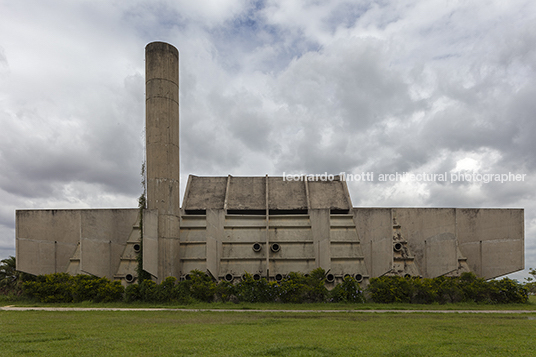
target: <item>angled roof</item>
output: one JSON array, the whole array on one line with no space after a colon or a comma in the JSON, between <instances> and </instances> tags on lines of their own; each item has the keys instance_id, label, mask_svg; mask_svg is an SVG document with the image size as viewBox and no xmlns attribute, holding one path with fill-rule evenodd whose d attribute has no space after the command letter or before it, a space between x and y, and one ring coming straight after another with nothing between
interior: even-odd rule
<instances>
[{"instance_id":1,"label":"angled roof","mask_svg":"<svg viewBox=\"0 0 536 357\"><path fill-rule=\"evenodd\" d=\"M308 181L304 179L290 181L281 176L247 177L206 177L190 175L183 202L183 210L188 211L196 211L210 209L214 209L261 211L266 209L276 211L302 211L314 209L351 210L352 206L345 181L339 181L338 176L333 180L323 180Z\"/></svg>"}]
</instances>

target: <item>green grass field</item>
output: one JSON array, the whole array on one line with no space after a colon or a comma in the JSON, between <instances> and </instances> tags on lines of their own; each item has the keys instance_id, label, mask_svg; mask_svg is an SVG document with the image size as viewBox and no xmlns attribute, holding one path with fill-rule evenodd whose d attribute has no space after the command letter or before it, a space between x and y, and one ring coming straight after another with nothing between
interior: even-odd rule
<instances>
[{"instance_id":1,"label":"green grass field","mask_svg":"<svg viewBox=\"0 0 536 357\"><path fill-rule=\"evenodd\" d=\"M126 356L160 356L164 355L185 356L442 356L534 356L536 352L536 313L503 315L495 314L379 313L362 312L352 313L301 313L239 312L103 311L78 312L18 311L0 311L0 356Z\"/></svg>"}]
</instances>

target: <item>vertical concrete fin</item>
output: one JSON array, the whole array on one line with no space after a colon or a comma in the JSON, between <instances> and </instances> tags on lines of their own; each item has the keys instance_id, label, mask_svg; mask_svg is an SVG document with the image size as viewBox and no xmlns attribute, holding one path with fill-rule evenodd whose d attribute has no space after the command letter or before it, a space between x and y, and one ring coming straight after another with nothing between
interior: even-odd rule
<instances>
[{"instance_id":1,"label":"vertical concrete fin","mask_svg":"<svg viewBox=\"0 0 536 357\"><path fill-rule=\"evenodd\" d=\"M221 249L224 229L224 221L225 219L223 210L208 209L206 213L206 235L207 239L206 244L206 262L207 268L214 277L218 279L220 274L219 270Z\"/></svg>"},{"instance_id":2,"label":"vertical concrete fin","mask_svg":"<svg viewBox=\"0 0 536 357\"><path fill-rule=\"evenodd\" d=\"M322 268L327 271L331 268L330 232L330 213L329 209L312 209L309 211L310 215L312 233L315 250L315 259L317 263L316 266Z\"/></svg>"},{"instance_id":3,"label":"vertical concrete fin","mask_svg":"<svg viewBox=\"0 0 536 357\"><path fill-rule=\"evenodd\" d=\"M155 209L151 210L143 210L143 267L145 271L158 278L159 253L158 234L158 211Z\"/></svg>"}]
</instances>

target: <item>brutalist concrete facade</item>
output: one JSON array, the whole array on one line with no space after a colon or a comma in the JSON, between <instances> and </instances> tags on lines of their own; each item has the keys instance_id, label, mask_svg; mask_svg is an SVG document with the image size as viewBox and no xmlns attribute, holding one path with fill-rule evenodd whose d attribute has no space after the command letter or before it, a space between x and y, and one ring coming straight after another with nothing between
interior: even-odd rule
<instances>
[{"instance_id":1,"label":"brutalist concrete facade","mask_svg":"<svg viewBox=\"0 0 536 357\"><path fill-rule=\"evenodd\" d=\"M169 276L185 278L192 269L205 271L216 279L237 280L246 272L278 281L291 271L307 273L318 267L325 269L328 284L334 285L348 275L365 282L371 277L390 275L434 277L439 276L455 276L469 270L484 278L492 278L524 269L524 209L396 208L357 208L352 206L346 182L339 180L287 180L283 177L262 176L256 177L189 177L182 207L179 207L179 150L178 51L168 43L156 42L146 46L146 139L147 161L147 204L146 209L16 210L17 269L32 274L45 274L57 272L82 273L122 280L126 284L136 282L137 257L143 249L143 266L158 282Z\"/></svg>"}]
</instances>

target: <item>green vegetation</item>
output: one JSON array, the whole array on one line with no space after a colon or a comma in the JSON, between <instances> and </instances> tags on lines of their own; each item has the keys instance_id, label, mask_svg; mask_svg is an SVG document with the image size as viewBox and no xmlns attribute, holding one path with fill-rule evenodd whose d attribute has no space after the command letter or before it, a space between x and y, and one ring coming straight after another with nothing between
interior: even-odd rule
<instances>
[{"instance_id":1,"label":"green vegetation","mask_svg":"<svg viewBox=\"0 0 536 357\"><path fill-rule=\"evenodd\" d=\"M143 312L97 311L86 312L0 311L0 350L3 356L93 356L97 355L116 356L134 355L139 356L183 355L194 356L456 356L533 356L536 350L533 340L536 314L509 315L491 314L378 313L330 313L204 312L184 312L162 311Z\"/></svg>"},{"instance_id":2,"label":"green vegetation","mask_svg":"<svg viewBox=\"0 0 536 357\"><path fill-rule=\"evenodd\" d=\"M23 282L22 287L25 296L44 303L89 301L98 302L126 301L131 303L137 301L157 303L173 303L186 304L196 302L209 302L292 303L317 303L328 302L363 303L367 300L377 303L438 304L466 302L493 304L528 303L528 288L508 278L495 281L486 281L470 273L465 273L459 278L440 277L432 279L424 279L416 277L386 277L372 278L367 289L362 291L359 284L353 277L348 276L329 292L325 286L325 271L319 268L306 275L299 273L290 273L280 281L272 281L247 274L236 284L225 281L216 282L206 273L195 270L189 273L187 279L180 281L173 277L169 277L159 284L151 280L146 279L137 284L131 284L126 289L117 281L113 282L105 278L99 278L86 275L71 276L65 273L61 273L38 276L34 281Z\"/></svg>"},{"instance_id":3,"label":"green vegetation","mask_svg":"<svg viewBox=\"0 0 536 357\"><path fill-rule=\"evenodd\" d=\"M405 278L396 276L392 277L385 276L371 279L367 291L370 295L371 300L378 303L391 303L395 302L412 303L422 303L426 304L434 303L470 302L496 304L513 303L526 303L528 299L528 289L515 281L507 278L496 280L487 281L481 278L477 278L473 273L464 273L459 277L452 278L444 277L439 277L432 279L424 279L416 277Z\"/></svg>"},{"instance_id":4,"label":"green vegetation","mask_svg":"<svg viewBox=\"0 0 536 357\"><path fill-rule=\"evenodd\" d=\"M320 268L314 270L309 274L291 272L278 281L269 281L264 278L246 273L236 284L223 280L218 282L206 273L196 270L189 273L184 281L178 281L173 277L167 277L160 285L149 279L140 279L137 284L129 284L126 289L119 282L87 275L71 276L65 273L60 273L36 276L20 273L15 270L15 258L2 260L0 267L0 301L8 302L21 301L29 299L43 303L67 303L87 301L98 302L108 302L184 304L224 302L243 303L285 303L289 304L310 303L371 303L433 304L474 303L490 305L495 304L526 304L529 300L529 292L535 283L530 280L524 285L508 278L486 281L470 273L465 273L458 277L439 277L432 279L413 277L383 276L371 279L367 287L364 291L353 277L348 276L330 291L325 287L326 272Z\"/></svg>"}]
</instances>

